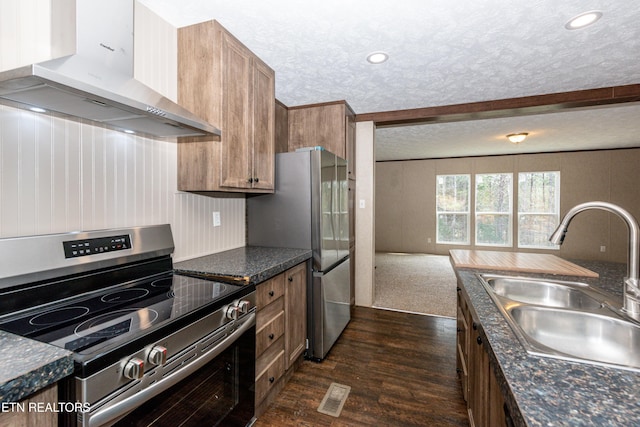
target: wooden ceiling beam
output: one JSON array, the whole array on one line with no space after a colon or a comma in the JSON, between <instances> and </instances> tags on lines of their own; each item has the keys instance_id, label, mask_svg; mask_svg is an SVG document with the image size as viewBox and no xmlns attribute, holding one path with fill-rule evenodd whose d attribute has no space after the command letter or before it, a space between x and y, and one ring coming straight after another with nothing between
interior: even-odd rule
<instances>
[{"instance_id":1,"label":"wooden ceiling beam","mask_svg":"<svg viewBox=\"0 0 640 427\"><path fill-rule=\"evenodd\" d=\"M470 103L391 111L356 114L356 121L373 121L377 127L383 127L416 124L423 124L509 117L557 112L565 110L634 102L640 102L640 84L627 85L549 94Z\"/></svg>"}]
</instances>

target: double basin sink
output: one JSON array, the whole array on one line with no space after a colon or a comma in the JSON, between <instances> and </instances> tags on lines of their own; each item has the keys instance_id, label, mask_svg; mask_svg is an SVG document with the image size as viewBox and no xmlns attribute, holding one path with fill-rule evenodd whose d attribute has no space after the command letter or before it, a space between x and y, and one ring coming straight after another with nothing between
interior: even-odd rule
<instances>
[{"instance_id":1,"label":"double basin sink","mask_svg":"<svg viewBox=\"0 0 640 427\"><path fill-rule=\"evenodd\" d=\"M611 297L584 283L488 274L477 274L483 285L508 322L527 352L537 355L610 366L618 368L640 371L640 324L627 317L610 303Z\"/></svg>"}]
</instances>

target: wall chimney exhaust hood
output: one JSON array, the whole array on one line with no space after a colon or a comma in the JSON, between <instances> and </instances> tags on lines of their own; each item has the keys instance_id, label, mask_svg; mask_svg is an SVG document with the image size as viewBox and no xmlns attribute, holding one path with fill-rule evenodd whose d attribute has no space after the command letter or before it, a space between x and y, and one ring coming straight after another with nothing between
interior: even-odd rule
<instances>
[{"instance_id":1,"label":"wall chimney exhaust hood","mask_svg":"<svg viewBox=\"0 0 640 427\"><path fill-rule=\"evenodd\" d=\"M134 0L85 1L81 0L51 0L52 51L72 51L73 54L7 71L0 72L0 103L16 107L38 111L44 110L53 114L121 131L159 138L205 136L219 139L220 131L184 108L133 78L133 50Z\"/></svg>"}]
</instances>

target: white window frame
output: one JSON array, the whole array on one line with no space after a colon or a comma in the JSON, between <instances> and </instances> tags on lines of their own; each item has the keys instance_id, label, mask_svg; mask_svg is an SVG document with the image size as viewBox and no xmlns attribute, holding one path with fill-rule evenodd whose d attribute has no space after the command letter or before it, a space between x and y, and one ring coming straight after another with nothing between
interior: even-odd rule
<instances>
[{"instance_id":1,"label":"white window frame","mask_svg":"<svg viewBox=\"0 0 640 427\"><path fill-rule=\"evenodd\" d=\"M457 245L470 245L470 231L471 209L471 188L472 183L470 174L443 174L439 175L436 175L436 244ZM438 211L438 201L439 193L438 188L440 180L446 177L466 177L468 182L467 203L467 211ZM454 242L441 240L439 231L440 229L439 223L441 214L447 214L464 215L467 217L465 234L466 234L465 242Z\"/></svg>"},{"instance_id":2,"label":"white window frame","mask_svg":"<svg viewBox=\"0 0 640 427\"><path fill-rule=\"evenodd\" d=\"M475 200L474 210L475 240L475 245L485 247L513 247L513 198L514 190L513 173L506 173L501 172L497 173L486 173L476 174L474 178ZM503 212L497 211L483 211L481 213L478 209L478 185L481 180L479 177L488 176L497 176L499 175L508 176L510 180L509 191L509 201L507 211ZM493 215L506 216L508 219L506 242L500 243L483 243L478 241L479 225L479 217Z\"/></svg>"}]
</instances>

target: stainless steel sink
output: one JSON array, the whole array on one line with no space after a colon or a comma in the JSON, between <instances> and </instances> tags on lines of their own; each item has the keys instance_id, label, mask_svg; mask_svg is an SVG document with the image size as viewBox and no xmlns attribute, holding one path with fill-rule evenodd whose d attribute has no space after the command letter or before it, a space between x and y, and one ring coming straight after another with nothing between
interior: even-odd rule
<instances>
[{"instance_id":1,"label":"stainless steel sink","mask_svg":"<svg viewBox=\"0 0 640 427\"><path fill-rule=\"evenodd\" d=\"M590 309L599 308L602 303L593 296L591 296L588 290L588 285L577 282L555 282L543 280L513 277L497 276L482 276L483 280L493 293L517 302L555 307L561 307L581 309Z\"/></svg>"},{"instance_id":2,"label":"stainless steel sink","mask_svg":"<svg viewBox=\"0 0 640 427\"><path fill-rule=\"evenodd\" d=\"M479 274L480 281L515 333L527 352L537 355L617 367L636 371L640 371L640 323L626 316L612 305L610 296L584 283L488 274Z\"/></svg>"},{"instance_id":3,"label":"stainless steel sink","mask_svg":"<svg viewBox=\"0 0 640 427\"><path fill-rule=\"evenodd\" d=\"M621 367L640 369L640 326L627 321L607 315L593 313L533 306L514 306L506 311L525 336L529 347L529 351L537 354L591 361L597 363L617 365Z\"/></svg>"}]
</instances>

